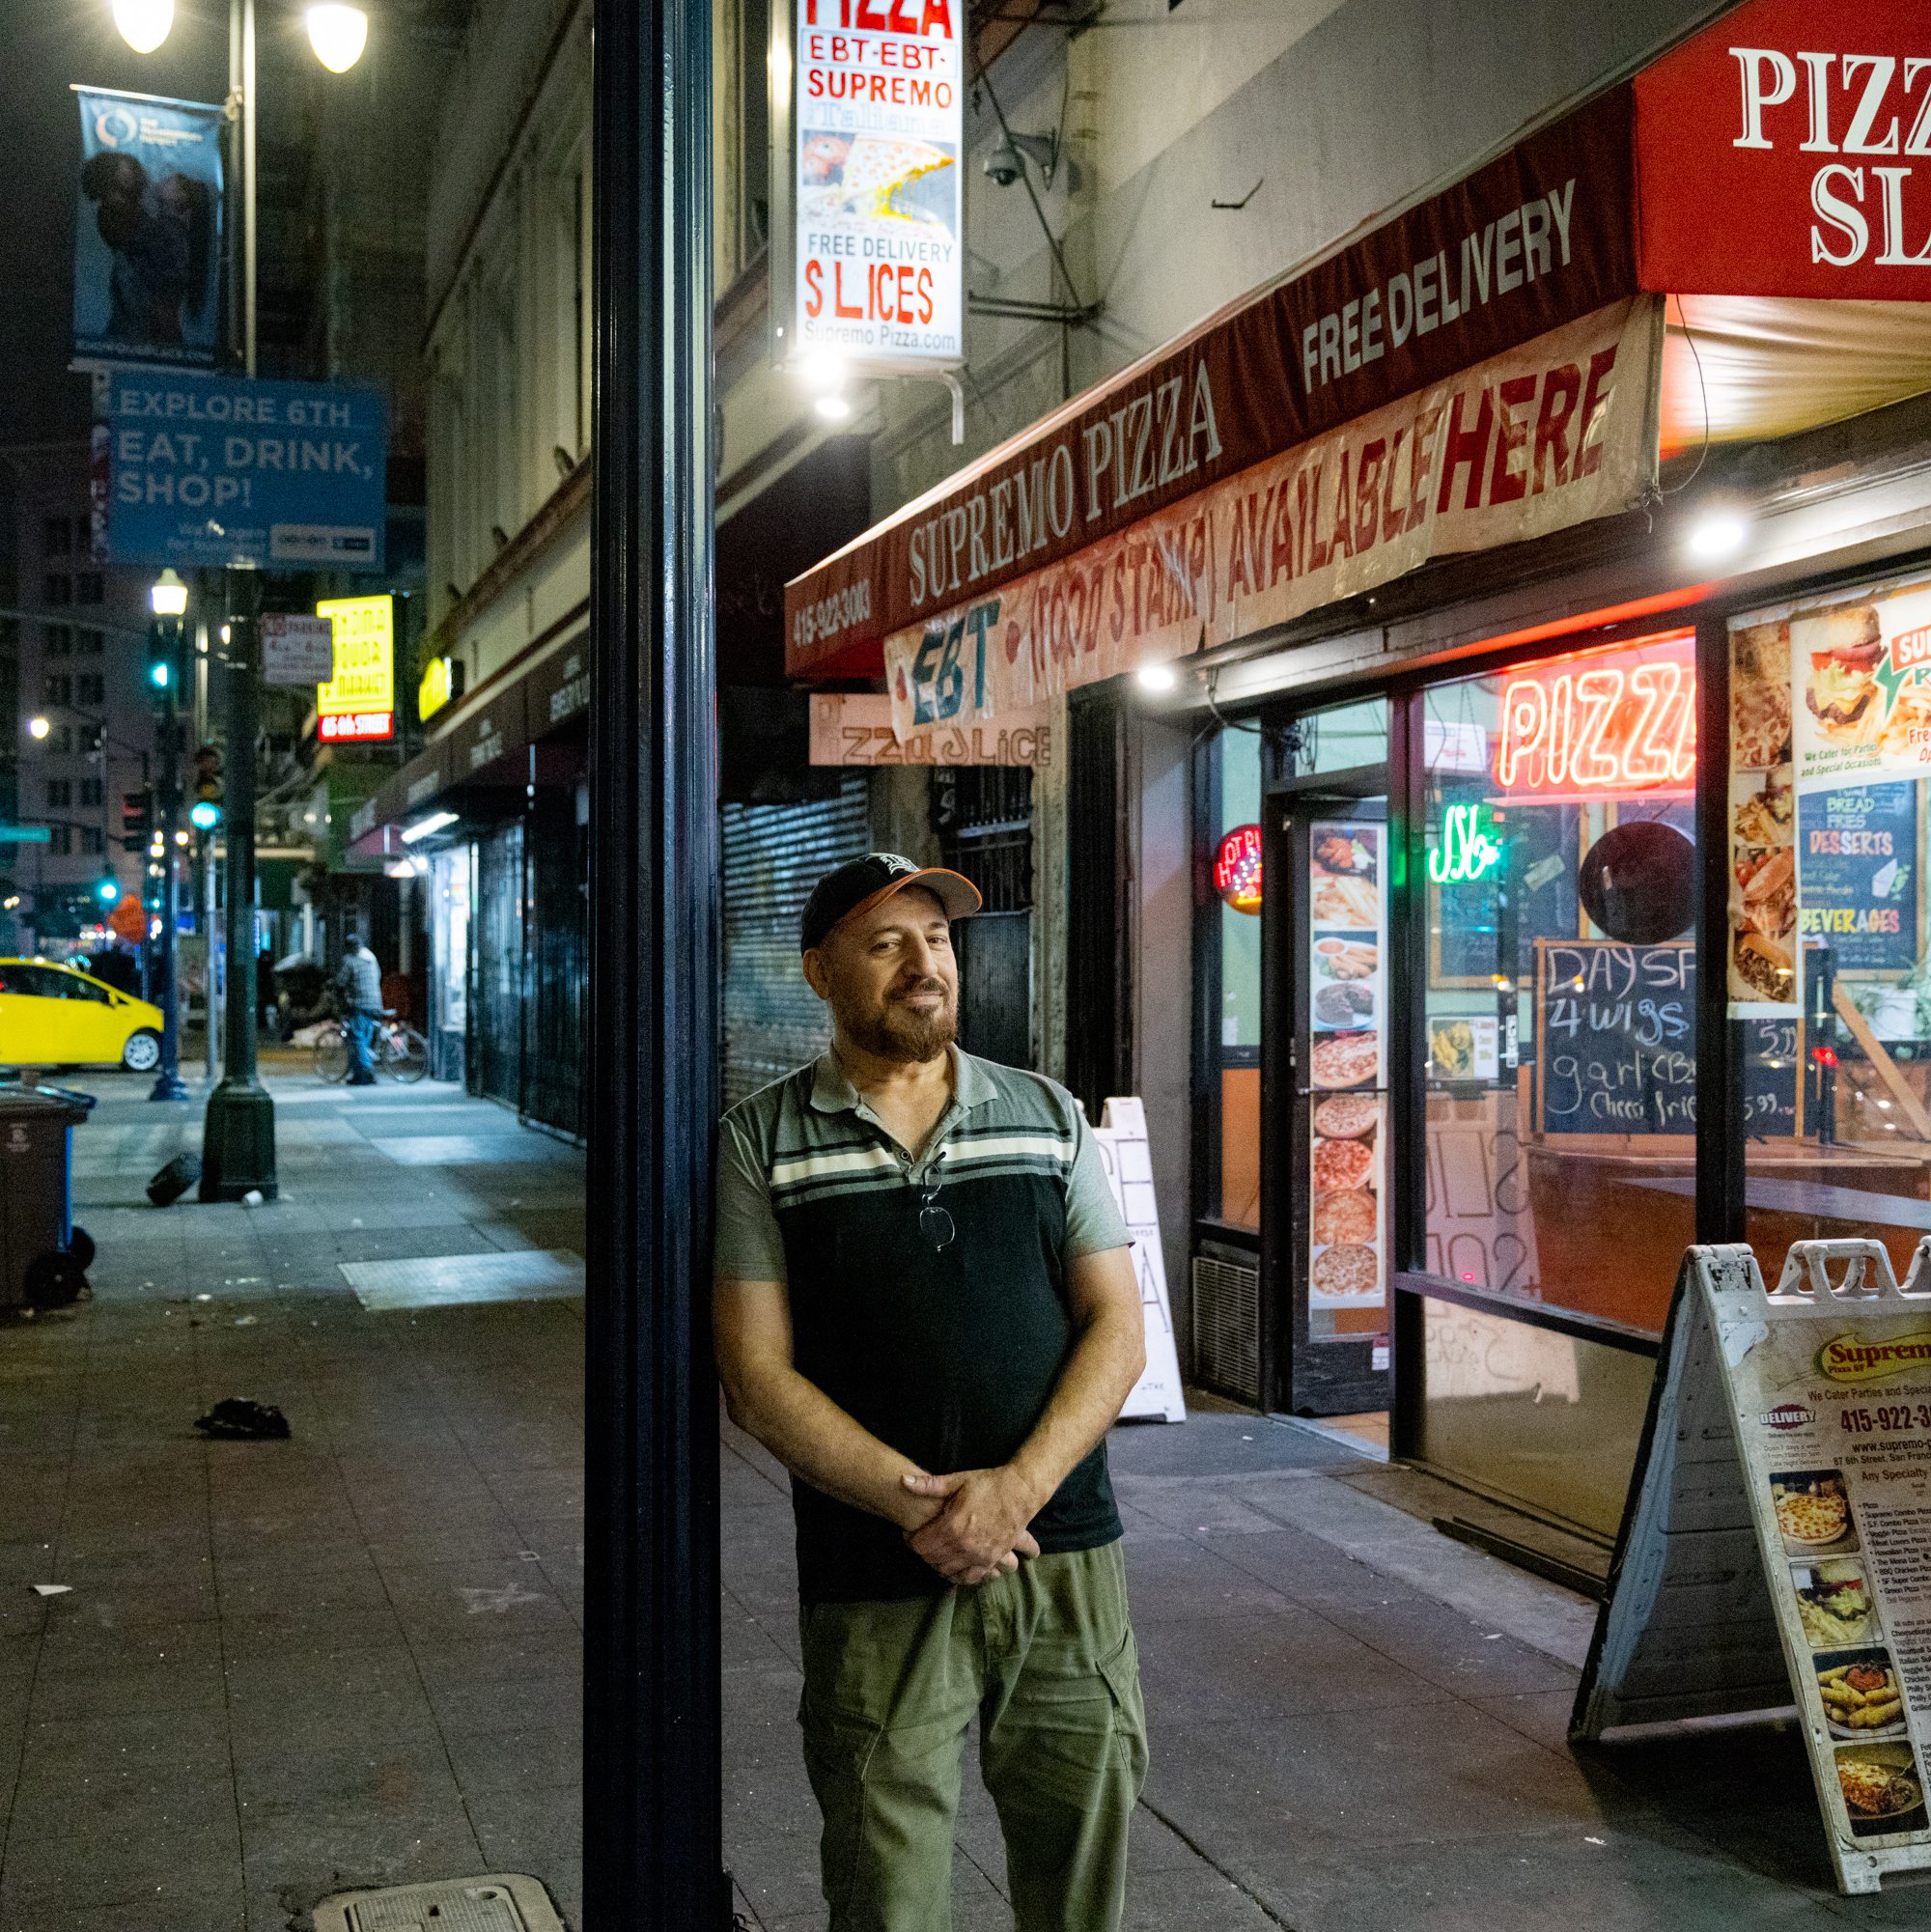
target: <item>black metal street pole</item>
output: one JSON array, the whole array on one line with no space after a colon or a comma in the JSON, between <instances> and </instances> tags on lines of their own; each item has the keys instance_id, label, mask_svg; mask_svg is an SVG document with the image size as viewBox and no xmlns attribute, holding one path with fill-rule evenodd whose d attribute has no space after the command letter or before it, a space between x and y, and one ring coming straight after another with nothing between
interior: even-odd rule
<instances>
[{"instance_id":1,"label":"black metal street pole","mask_svg":"<svg viewBox=\"0 0 1931 1932\"><path fill-rule=\"evenodd\" d=\"M223 816L227 848L225 940L226 961L225 1074L208 1100L199 1195L202 1200L238 1200L253 1190L272 1199L277 1192L273 1103L256 1076L257 983L254 927L259 642L262 589L259 571L238 568L228 573L229 640L222 674L227 730Z\"/></svg>"},{"instance_id":2,"label":"black metal street pole","mask_svg":"<svg viewBox=\"0 0 1931 1932\"><path fill-rule=\"evenodd\" d=\"M171 648L166 656L167 681L161 692L161 709L156 730L158 779L155 819L162 844L162 877L160 952L162 1023L159 1066L150 1101L172 1101L187 1099L187 1089L179 1072L180 1005L177 965L177 886L179 853L176 835L181 820L182 783L178 688L182 667L182 625L180 617L172 618Z\"/></svg>"},{"instance_id":3,"label":"black metal street pole","mask_svg":"<svg viewBox=\"0 0 1931 1932\"><path fill-rule=\"evenodd\" d=\"M592 996L587 1328L584 1918L592 1927L714 1932L730 1924L730 1889L722 1868L717 1407L709 1327L710 1185L716 1091L717 828L711 593L710 198L711 0L597 0L594 9L595 300L595 490L592 581Z\"/></svg>"}]
</instances>

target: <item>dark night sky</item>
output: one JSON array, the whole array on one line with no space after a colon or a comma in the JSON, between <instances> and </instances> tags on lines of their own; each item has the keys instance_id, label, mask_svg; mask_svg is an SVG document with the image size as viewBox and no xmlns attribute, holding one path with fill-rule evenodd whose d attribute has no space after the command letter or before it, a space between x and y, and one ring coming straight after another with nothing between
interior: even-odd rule
<instances>
[{"instance_id":1,"label":"dark night sky","mask_svg":"<svg viewBox=\"0 0 1931 1932\"><path fill-rule=\"evenodd\" d=\"M0 91L10 165L0 198L0 444L83 434L88 420L86 378L65 373L71 353L71 266L79 128L70 82L215 102L226 93L228 7L220 0L177 0L174 30L158 51L142 57L127 47L113 25L110 0L0 0ZM265 67L270 39L291 29L275 0L259 0Z\"/></svg>"}]
</instances>

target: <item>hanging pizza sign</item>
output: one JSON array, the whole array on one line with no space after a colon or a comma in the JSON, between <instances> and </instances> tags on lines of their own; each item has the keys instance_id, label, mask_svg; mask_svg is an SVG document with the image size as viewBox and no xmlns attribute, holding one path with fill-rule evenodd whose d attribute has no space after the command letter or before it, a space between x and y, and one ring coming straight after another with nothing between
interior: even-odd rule
<instances>
[{"instance_id":1,"label":"hanging pizza sign","mask_svg":"<svg viewBox=\"0 0 1931 1932\"><path fill-rule=\"evenodd\" d=\"M1250 823L1234 828L1224 835L1217 850L1214 870L1215 886L1225 904L1239 911L1258 915L1262 905L1262 828Z\"/></svg>"}]
</instances>

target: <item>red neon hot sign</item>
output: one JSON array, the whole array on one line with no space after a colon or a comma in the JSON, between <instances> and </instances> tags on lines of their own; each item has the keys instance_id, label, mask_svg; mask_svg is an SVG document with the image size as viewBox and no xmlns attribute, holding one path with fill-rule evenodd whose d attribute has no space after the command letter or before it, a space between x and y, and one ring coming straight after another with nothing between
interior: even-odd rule
<instances>
[{"instance_id":1,"label":"red neon hot sign","mask_svg":"<svg viewBox=\"0 0 1931 1932\"><path fill-rule=\"evenodd\" d=\"M1262 830L1258 825L1240 826L1223 836L1217 853L1214 869L1215 887L1225 903L1235 910L1258 914L1262 904Z\"/></svg>"},{"instance_id":2,"label":"red neon hot sign","mask_svg":"<svg viewBox=\"0 0 1931 1932\"><path fill-rule=\"evenodd\" d=\"M1494 773L1498 786L1507 792L1611 793L1684 788L1695 770L1695 679L1690 638L1617 658L1573 659L1510 678L1503 688Z\"/></svg>"}]
</instances>

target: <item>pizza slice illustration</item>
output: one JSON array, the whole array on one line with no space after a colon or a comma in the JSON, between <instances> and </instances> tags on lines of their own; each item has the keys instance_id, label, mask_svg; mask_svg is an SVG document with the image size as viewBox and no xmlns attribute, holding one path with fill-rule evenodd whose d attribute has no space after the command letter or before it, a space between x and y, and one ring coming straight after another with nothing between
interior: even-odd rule
<instances>
[{"instance_id":1,"label":"pizza slice illustration","mask_svg":"<svg viewBox=\"0 0 1931 1932\"><path fill-rule=\"evenodd\" d=\"M861 134L854 140L843 166L841 186L844 210L862 217L907 220L929 220L923 212L897 206L895 196L920 179L954 164L954 155L939 147L916 140Z\"/></svg>"}]
</instances>

